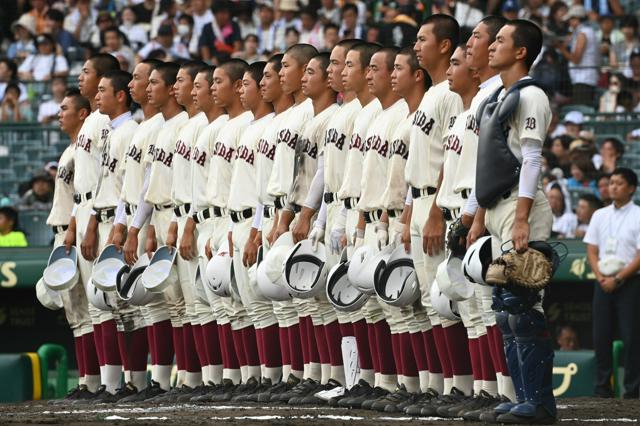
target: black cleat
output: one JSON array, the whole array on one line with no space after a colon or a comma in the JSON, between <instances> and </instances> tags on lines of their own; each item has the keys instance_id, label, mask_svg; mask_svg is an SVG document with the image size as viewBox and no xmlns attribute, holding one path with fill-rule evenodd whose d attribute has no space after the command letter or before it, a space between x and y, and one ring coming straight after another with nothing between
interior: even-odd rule
<instances>
[{"instance_id":1,"label":"black cleat","mask_svg":"<svg viewBox=\"0 0 640 426\"><path fill-rule=\"evenodd\" d=\"M277 402L282 394L290 391L298 385L302 380L292 374L290 374L286 381L282 381L278 383L272 385L272 387L265 391L259 394L258 393L257 402Z\"/></svg>"},{"instance_id":2,"label":"black cleat","mask_svg":"<svg viewBox=\"0 0 640 426\"><path fill-rule=\"evenodd\" d=\"M145 401L163 394L167 392L161 388L158 382L151 380L151 384L141 391L134 395L129 396L121 399L118 403L125 403L140 402Z\"/></svg>"},{"instance_id":3,"label":"black cleat","mask_svg":"<svg viewBox=\"0 0 640 426\"><path fill-rule=\"evenodd\" d=\"M462 402L466 397L463 392L458 389L453 387L450 394L445 395L441 395L423 406L420 412L420 416L438 416L437 409L442 406L450 406Z\"/></svg>"},{"instance_id":4,"label":"black cleat","mask_svg":"<svg viewBox=\"0 0 640 426\"><path fill-rule=\"evenodd\" d=\"M95 403L114 403L118 402L124 398L137 394L138 392L137 388L131 382L127 382L123 388L117 389L115 394L110 394L109 392L105 392L101 398L95 401Z\"/></svg>"},{"instance_id":5,"label":"black cleat","mask_svg":"<svg viewBox=\"0 0 640 426\"><path fill-rule=\"evenodd\" d=\"M271 379L263 377L261 380L259 385L250 393L246 395L240 400L247 402L258 402L259 395L263 393L268 392L273 386Z\"/></svg>"},{"instance_id":6,"label":"black cleat","mask_svg":"<svg viewBox=\"0 0 640 426\"><path fill-rule=\"evenodd\" d=\"M259 381L254 377L250 377L247 382L236 387L232 393L230 400L233 402L238 402L245 401L246 396L247 396L255 392L255 391L260 385Z\"/></svg>"},{"instance_id":7,"label":"black cleat","mask_svg":"<svg viewBox=\"0 0 640 426\"><path fill-rule=\"evenodd\" d=\"M231 398L233 390L235 389L237 385L235 385L231 379L223 379L222 385L219 386L211 395L208 401L209 402L227 401Z\"/></svg>"},{"instance_id":8,"label":"black cleat","mask_svg":"<svg viewBox=\"0 0 640 426\"><path fill-rule=\"evenodd\" d=\"M223 385L221 384L214 384L213 382L209 381L207 385L204 388L199 395L193 395L189 400L189 402L199 403L204 402L211 402L211 396L219 390Z\"/></svg>"},{"instance_id":9,"label":"black cleat","mask_svg":"<svg viewBox=\"0 0 640 426\"><path fill-rule=\"evenodd\" d=\"M89 399L93 398L94 393L89 391L87 386L84 384L76 386L78 387L71 389L63 399L59 399L49 400L48 403L50 405L60 405L73 403L73 401L83 399Z\"/></svg>"},{"instance_id":10,"label":"black cleat","mask_svg":"<svg viewBox=\"0 0 640 426\"><path fill-rule=\"evenodd\" d=\"M421 412L422 408L428 404L439 396L438 392L431 388L429 388L426 392L419 394L413 404L406 405L403 410L405 414L413 416L419 416Z\"/></svg>"},{"instance_id":11,"label":"black cleat","mask_svg":"<svg viewBox=\"0 0 640 426\"><path fill-rule=\"evenodd\" d=\"M338 406L348 408L352 407L350 404L352 399L356 398L368 393L373 389L368 382L361 379L350 389L347 389L342 397L337 398L329 400L329 406Z\"/></svg>"},{"instance_id":12,"label":"black cleat","mask_svg":"<svg viewBox=\"0 0 640 426\"><path fill-rule=\"evenodd\" d=\"M77 399L72 402L73 405L85 405L97 403L107 396L106 394L111 395L106 389L106 385L100 385L96 391L96 392L91 395L87 395L87 398Z\"/></svg>"},{"instance_id":13,"label":"black cleat","mask_svg":"<svg viewBox=\"0 0 640 426\"><path fill-rule=\"evenodd\" d=\"M318 384L316 388L309 391L306 395L292 398L288 402L289 405L311 405L309 404L323 405L327 402L315 396L316 393L333 389L339 387L343 386L335 380L331 379L325 384Z\"/></svg>"},{"instance_id":14,"label":"black cleat","mask_svg":"<svg viewBox=\"0 0 640 426\"><path fill-rule=\"evenodd\" d=\"M402 408L414 402L418 394L412 393L407 391L405 385L400 385L394 392L378 400L371 405L371 409L378 411L390 413L395 413L402 412Z\"/></svg>"},{"instance_id":15,"label":"black cleat","mask_svg":"<svg viewBox=\"0 0 640 426\"><path fill-rule=\"evenodd\" d=\"M377 386L373 388L368 393L352 399L351 402L351 407L354 408L370 409L372 404L377 400L382 397L388 396L389 392L385 389Z\"/></svg>"},{"instance_id":16,"label":"black cleat","mask_svg":"<svg viewBox=\"0 0 640 426\"><path fill-rule=\"evenodd\" d=\"M496 419L497 423L510 424L538 424L545 425L554 424L557 422L557 418L549 414L548 411L541 406L537 406L535 416L532 417L515 415L510 412L498 415Z\"/></svg>"},{"instance_id":17,"label":"black cleat","mask_svg":"<svg viewBox=\"0 0 640 426\"><path fill-rule=\"evenodd\" d=\"M161 404L172 403L176 402L178 397L189 394L193 391L193 388L184 384L179 387L175 387L169 391L165 393L148 400L147 402L155 404Z\"/></svg>"}]
</instances>

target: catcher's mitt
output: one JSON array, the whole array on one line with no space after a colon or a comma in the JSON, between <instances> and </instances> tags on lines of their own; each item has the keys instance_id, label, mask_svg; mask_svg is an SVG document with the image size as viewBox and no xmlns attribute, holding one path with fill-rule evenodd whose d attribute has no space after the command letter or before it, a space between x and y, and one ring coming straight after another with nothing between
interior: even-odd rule
<instances>
[{"instance_id":1,"label":"catcher's mitt","mask_svg":"<svg viewBox=\"0 0 640 426\"><path fill-rule=\"evenodd\" d=\"M447 247L455 256L459 256L463 255L466 251L466 236L468 235L469 229L465 227L462 223L461 218L457 218L449 227L447 238Z\"/></svg>"},{"instance_id":2,"label":"catcher's mitt","mask_svg":"<svg viewBox=\"0 0 640 426\"><path fill-rule=\"evenodd\" d=\"M492 262L487 271L486 276L486 282L493 285L501 285L512 284L523 287L536 290L544 288L550 281L552 274L552 267L551 263L546 256L539 251L529 247L525 252L519 253L512 251L503 255Z\"/></svg>"}]
</instances>

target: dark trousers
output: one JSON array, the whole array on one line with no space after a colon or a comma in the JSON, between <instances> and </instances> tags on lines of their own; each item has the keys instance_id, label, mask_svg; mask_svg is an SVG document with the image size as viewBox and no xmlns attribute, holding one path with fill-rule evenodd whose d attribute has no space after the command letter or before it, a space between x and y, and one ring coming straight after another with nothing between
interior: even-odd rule
<instances>
[{"instance_id":1,"label":"dark trousers","mask_svg":"<svg viewBox=\"0 0 640 426\"><path fill-rule=\"evenodd\" d=\"M640 276L637 275L627 281L613 293L605 293L597 282L594 287L593 310L593 336L597 366L596 393L601 396L611 395L610 378L612 373L612 345L617 325L617 331L624 344L624 367L625 371L624 380L625 398L638 398L640 386Z\"/></svg>"}]
</instances>

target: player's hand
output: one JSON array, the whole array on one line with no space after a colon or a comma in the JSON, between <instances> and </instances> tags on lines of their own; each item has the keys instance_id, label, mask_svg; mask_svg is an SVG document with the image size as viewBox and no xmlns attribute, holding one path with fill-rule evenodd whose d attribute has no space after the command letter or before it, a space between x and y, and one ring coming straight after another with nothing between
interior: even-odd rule
<instances>
[{"instance_id":1,"label":"player's hand","mask_svg":"<svg viewBox=\"0 0 640 426\"><path fill-rule=\"evenodd\" d=\"M308 238L312 243L312 245L314 252L318 250L318 244L324 241L325 231L323 228L316 226L310 231Z\"/></svg>"},{"instance_id":2,"label":"player's hand","mask_svg":"<svg viewBox=\"0 0 640 426\"><path fill-rule=\"evenodd\" d=\"M178 227L177 222L172 222L170 223L168 231L166 241L166 245L170 247L176 247L177 241Z\"/></svg>"},{"instance_id":3,"label":"player's hand","mask_svg":"<svg viewBox=\"0 0 640 426\"><path fill-rule=\"evenodd\" d=\"M243 255L243 265L248 268L252 266L252 265L256 263L258 247L255 242L255 240L249 237L245 245Z\"/></svg>"},{"instance_id":4,"label":"player's hand","mask_svg":"<svg viewBox=\"0 0 640 426\"><path fill-rule=\"evenodd\" d=\"M411 249L411 240L410 229L410 225L411 224L407 223L403 225L403 229L401 237L401 242L403 243L406 254L410 253Z\"/></svg>"},{"instance_id":5,"label":"player's hand","mask_svg":"<svg viewBox=\"0 0 640 426\"><path fill-rule=\"evenodd\" d=\"M273 241L271 244L276 241L277 241L280 236L285 233L289 231L289 230L285 224L281 221L278 225L276 230L273 236Z\"/></svg>"},{"instance_id":6,"label":"player's hand","mask_svg":"<svg viewBox=\"0 0 640 426\"><path fill-rule=\"evenodd\" d=\"M612 293L616 288L615 278L613 277L602 277L599 281L599 283L602 289L605 293Z\"/></svg>"},{"instance_id":7,"label":"player's hand","mask_svg":"<svg viewBox=\"0 0 640 426\"><path fill-rule=\"evenodd\" d=\"M527 220L521 220L515 219L512 232L512 243L514 247L517 252L524 252L528 248L529 234L529 225Z\"/></svg>"},{"instance_id":8,"label":"player's hand","mask_svg":"<svg viewBox=\"0 0 640 426\"><path fill-rule=\"evenodd\" d=\"M111 238L111 244L113 244L118 252L122 252L122 246L125 240L124 235L126 231L126 227L121 224L116 224L112 229Z\"/></svg>"},{"instance_id":9,"label":"player's hand","mask_svg":"<svg viewBox=\"0 0 640 426\"><path fill-rule=\"evenodd\" d=\"M437 209L431 209L429 216L423 230L423 251L429 256L434 256L439 254L444 247L444 242L446 227L444 219L441 210Z\"/></svg>"},{"instance_id":10,"label":"player's hand","mask_svg":"<svg viewBox=\"0 0 640 426\"><path fill-rule=\"evenodd\" d=\"M138 241L138 230L130 230L127 235L127 237L123 247L124 253L125 262L129 265L133 265L137 261Z\"/></svg>"},{"instance_id":11,"label":"player's hand","mask_svg":"<svg viewBox=\"0 0 640 426\"><path fill-rule=\"evenodd\" d=\"M206 255L208 259L211 259L213 257L213 253L211 245L211 241L209 238L206 242L205 247L205 255Z\"/></svg>"},{"instance_id":12,"label":"player's hand","mask_svg":"<svg viewBox=\"0 0 640 426\"><path fill-rule=\"evenodd\" d=\"M332 254L339 255L344 247L345 247L347 243L346 236L346 232L344 227L333 227L330 234L330 250Z\"/></svg>"},{"instance_id":13,"label":"player's hand","mask_svg":"<svg viewBox=\"0 0 640 426\"><path fill-rule=\"evenodd\" d=\"M389 241L388 223L384 222L380 222L375 225L375 227L377 246L379 250L388 245Z\"/></svg>"},{"instance_id":14,"label":"player's hand","mask_svg":"<svg viewBox=\"0 0 640 426\"><path fill-rule=\"evenodd\" d=\"M90 230L88 229L81 245L81 251L82 255L85 259L89 261L93 261L96 257L97 247L97 232L94 230Z\"/></svg>"},{"instance_id":15,"label":"player's hand","mask_svg":"<svg viewBox=\"0 0 640 426\"><path fill-rule=\"evenodd\" d=\"M234 247L233 243L232 232L230 231L227 236L228 239L229 253L230 256L233 257Z\"/></svg>"},{"instance_id":16,"label":"player's hand","mask_svg":"<svg viewBox=\"0 0 640 426\"><path fill-rule=\"evenodd\" d=\"M356 229L353 235L353 247L354 251L356 250L363 245L364 245L364 238L365 230L356 228Z\"/></svg>"},{"instance_id":17,"label":"player's hand","mask_svg":"<svg viewBox=\"0 0 640 426\"><path fill-rule=\"evenodd\" d=\"M306 219L302 218L297 223L293 229L292 233L294 244L300 241L308 238L310 230L310 221Z\"/></svg>"},{"instance_id":18,"label":"player's hand","mask_svg":"<svg viewBox=\"0 0 640 426\"><path fill-rule=\"evenodd\" d=\"M69 255L71 247L75 245L76 240L76 236L75 227L73 230L70 225L65 234L64 242L63 243L65 247L65 251L67 255L68 253Z\"/></svg>"},{"instance_id":19,"label":"player's hand","mask_svg":"<svg viewBox=\"0 0 640 426\"><path fill-rule=\"evenodd\" d=\"M152 258L153 254L157 249L157 240L155 236L155 232L152 233L148 232L147 234L147 238L145 244L145 251L150 259Z\"/></svg>"},{"instance_id":20,"label":"player's hand","mask_svg":"<svg viewBox=\"0 0 640 426\"><path fill-rule=\"evenodd\" d=\"M261 231L257 231L255 237L253 241L258 247L262 245L263 241L262 240L262 233Z\"/></svg>"},{"instance_id":21,"label":"player's hand","mask_svg":"<svg viewBox=\"0 0 640 426\"><path fill-rule=\"evenodd\" d=\"M276 228L274 227L272 227L267 235L267 239L268 247L271 247L275 241Z\"/></svg>"},{"instance_id":22,"label":"player's hand","mask_svg":"<svg viewBox=\"0 0 640 426\"><path fill-rule=\"evenodd\" d=\"M474 220L470 228L466 238L467 249L473 244L481 237L485 235L486 231L486 228L483 220Z\"/></svg>"},{"instance_id":23,"label":"player's hand","mask_svg":"<svg viewBox=\"0 0 640 426\"><path fill-rule=\"evenodd\" d=\"M192 260L196 256L195 243L195 237L193 232L184 231L180 244L179 251L182 258L188 261Z\"/></svg>"}]
</instances>

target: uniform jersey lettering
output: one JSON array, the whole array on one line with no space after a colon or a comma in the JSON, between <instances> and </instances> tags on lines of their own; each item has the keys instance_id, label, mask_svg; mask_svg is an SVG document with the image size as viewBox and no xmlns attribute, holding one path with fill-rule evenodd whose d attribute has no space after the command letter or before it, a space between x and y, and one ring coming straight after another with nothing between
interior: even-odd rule
<instances>
[{"instance_id":1,"label":"uniform jersey lettering","mask_svg":"<svg viewBox=\"0 0 640 426\"><path fill-rule=\"evenodd\" d=\"M408 157L408 150L407 146L403 140L399 139L398 140L394 140L391 145L391 153L390 151L391 156L396 155L401 156L405 161Z\"/></svg>"},{"instance_id":2,"label":"uniform jersey lettering","mask_svg":"<svg viewBox=\"0 0 640 426\"><path fill-rule=\"evenodd\" d=\"M346 139L346 135L342 133L339 133L336 129L332 128L327 130L325 138L325 145L334 144L337 150L342 150Z\"/></svg>"},{"instance_id":3,"label":"uniform jersey lettering","mask_svg":"<svg viewBox=\"0 0 640 426\"><path fill-rule=\"evenodd\" d=\"M417 110L412 125L419 127L425 135L430 135L431 132L435 123L434 117L429 119L425 113L419 110Z\"/></svg>"},{"instance_id":4,"label":"uniform jersey lettering","mask_svg":"<svg viewBox=\"0 0 640 426\"><path fill-rule=\"evenodd\" d=\"M387 140L383 140L377 135L373 135L366 140L364 150L366 151L373 150L383 157L387 156L389 148L389 144Z\"/></svg>"},{"instance_id":5,"label":"uniform jersey lettering","mask_svg":"<svg viewBox=\"0 0 640 426\"><path fill-rule=\"evenodd\" d=\"M263 155L268 158L268 159L273 161L275 156L275 150L276 152L275 146L271 145L270 145L268 141L264 139L260 139L258 143L257 151L258 153Z\"/></svg>"},{"instance_id":6,"label":"uniform jersey lettering","mask_svg":"<svg viewBox=\"0 0 640 426\"><path fill-rule=\"evenodd\" d=\"M161 148L154 148L154 161L160 162L164 164L165 166L170 167L172 166L173 153L168 153Z\"/></svg>"},{"instance_id":7,"label":"uniform jersey lettering","mask_svg":"<svg viewBox=\"0 0 640 426\"><path fill-rule=\"evenodd\" d=\"M362 151L364 150L364 144L359 134L355 133L352 136L349 147L350 151L352 149L356 149Z\"/></svg>"},{"instance_id":8,"label":"uniform jersey lettering","mask_svg":"<svg viewBox=\"0 0 640 426\"><path fill-rule=\"evenodd\" d=\"M533 117L527 117L525 121L525 129L528 130L534 130L536 127L536 119Z\"/></svg>"},{"instance_id":9,"label":"uniform jersey lettering","mask_svg":"<svg viewBox=\"0 0 640 426\"><path fill-rule=\"evenodd\" d=\"M134 161L139 164L141 162L142 156L142 150L137 148L136 146L132 145L127 153L127 158L131 158Z\"/></svg>"},{"instance_id":10,"label":"uniform jersey lettering","mask_svg":"<svg viewBox=\"0 0 640 426\"><path fill-rule=\"evenodd\" d=\"M309 139L305 138L300 138L301 148L300 153L308 155L311 159L316 159L317 157L318 152L317 145L312 143Z\"/></svg>"},{"instance_id":11,"label":"uniform jersey lettering","mask_svg":"<svg viewBox=\"0 0 640 426\"><path fill-rule=\"evenodd\" d=\"M253 150L248 149L245 145L241 145L236 152L236 159L240 159L251 165L255 164L254 163L254 154Z\"/></svg>"},{"instance_id":12,"label":"uniform jersey lettering","mask_svg":"<svg viewBox=\"0 0 640 426\"><path fill-rule=\"evenodd\" d=\"M175 153L183 158L188 161L190 158L191 152L191 148L185 143L181 140L178 140L176 144Z\"/></svg>"},{"instance_id":13,"label":"uniform jersey lettering","mask_svg":"<svg viewBox=\"0 0 640 426\"><path fill-rule=\"evenodd\" d=\"M59 179L66 184L70 184L73 178L74 173L73 170L69 170L64 167L65 166L61 166L58 170L57 178Z\"/></svg>"},{"instance_id":14,"label":"uniform jersey lettering","mask_svg":"<svg viewBox=\"0 0 640 426\"><path fill-rule=\"evenodd\" d=\"M467 130L471 130L477 135L479 135L479 126L477 125L477 121L474 115L472 114L468 114L465 126Z\"/></svg>"},{"instance_id":15,"label":"uniform jersey lettering","mask_svg":"<svg viewBox=\"0 0 640 426\"><path fill-rule=\"evenodd\" d=\"M451 118L450 116L449 122L448 129L450 129L454 126L457 116L452 116Z\"/></svg>"},{"instance_id":16,"label":"uniform jersey lettering","mask_svg":"<svg viewBox=\"0 0 640 426\"><path fill-rule=\"evenodd\" d=\"M458 136L454 134L450 134L447 138L445 143L444 146L445 151L449 151L449 150L453 151L457 154L460 155L462 150L462 144Z\"/></svg>"},{"instance_id":17,"label":"uniform jersey lettering","mask_svg":"<svg viewBox=\"0 0 640 426\"><path fill-rule=\"evenodd\" d=\"M192 158L199 166L204 167L204 166L206 162L206 151L200 151L196 146L193 151L193 156Z\"/></svg>"},{"instance_id":18,"label":"uniform jersey lettering","mask_svg":"<svg viewBox=\"0 0 640 426\"><path fill-rule=\"evenodd\" d=\"M285 143L290 149L295 149L298 139L299 135L297 133L293 133L290 129L283 129L278 133L277 143Z\"/></svg>"},{"instance_id":19,"label":"uniform jersey lettering","mask_svg":"<svg viewBox=\"0 0 640 426\"><path fill-rule=\"evenodd\" d=\"M91 152L91 148L92 140L84 135L86 134L80 134L78 138L76 145L76 149L80 148L90 153Z\"/></svg>"},{"instance_id":20,"label":"uniform jersey lettering","mask_svg":"<svg viewBox=\"0 0 640 426\"><path fill-rule=\"evenodd\" d=\"M218 156L222 158L226 161L230 163L233 157L234 152L235 150L231 148L225 146L224 143L220 142L216 142L213 153L214 156Z\"/></svg>"}]
</instances>

